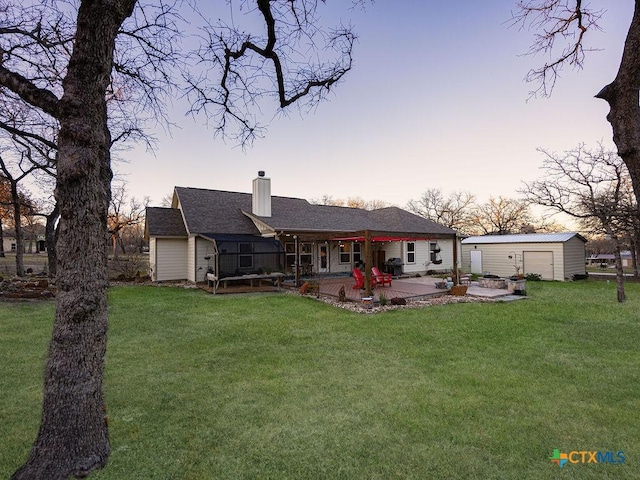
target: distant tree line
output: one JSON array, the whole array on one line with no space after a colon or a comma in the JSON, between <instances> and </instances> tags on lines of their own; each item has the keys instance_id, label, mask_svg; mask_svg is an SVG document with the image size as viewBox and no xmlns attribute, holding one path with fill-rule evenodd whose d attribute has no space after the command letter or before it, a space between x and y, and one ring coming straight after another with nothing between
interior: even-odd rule
<instances>
[{"instance_id":1,"label":"distant tree line","mask_svg":"<svg viewBox=\"0 0 640 480\"><path fill-rule=\"evenodd\" d=\"M525 200L503 197L491 197L487 202L479 203L474 194L466 191L459 191L447 194L438 188L430 188L425 191L420 198L408 201L405 209L417 215L458 231L461 235L474 235L546 232L566 230L564 226L546 217L537 217L531 212L530 205ZM391 203L381 200L365 200L360 197L350 197L346 199L335 198L327 194L318 199L312 199L311 204L340 206L370 210L388 207Z\"/></svg>"},{"instance_id":2,"label":"distant tree line","mask_svg":"<svg viewBox=\"0 0 640 480\"><path fill-rule=\"evenodd\" d=\"M8 232L14 240L15 247L11 253L15 255L17 276L24 276L25 272L23 255L33 253L33 246L39 237L44 237L48 256L48 272L52 277L55 273L55 224L51 224L52 234L48 233L47 216L56 219L58 215L54 205L50 204L47 199L39 198L27 189L22 188L19 184L26 176L17 181L13 177L1 173L7 166L0 155L0 257L5 257L4 244L4 237ZM148 196L141 200L129 195L125 182L115 180L107 218L109 236L108 240L113 258L118 259L119 254L133 254L142 252L145 246L144 233L145 211L149 203ZM42 213L49 209L50 213Z\"/></svg>"}]
</instances>

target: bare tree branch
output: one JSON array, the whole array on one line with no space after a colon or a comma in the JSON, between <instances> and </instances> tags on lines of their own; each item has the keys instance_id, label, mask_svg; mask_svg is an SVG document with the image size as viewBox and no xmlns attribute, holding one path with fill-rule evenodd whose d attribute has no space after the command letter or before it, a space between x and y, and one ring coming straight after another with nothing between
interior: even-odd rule
<instances>
[{"instance_id":1,"label":"bare tree branch","mask_svg":"<svg viewBox=\"0 0 640 480\"><path fill-rule=\"evenodd\" d=\"M550 96L564 66L568 65L576 69L582 69L586 52L594 49L585 47L585 37L588 32L600 29L598 22L604 14L602 10L596 11L584 6L582 0L522 0L517 3L516 12L512 14L511 25L519 25L521 29L534 29L534 40L526 55L533 56L543 54L549 57L549 61L545 62L541 67L531 69L526 76L526 81L536 85L536 89L529 93L532 97L539 94L545 97Z\"/></svg>"},{"instance_id":2,"label":"bare tree branch","mask_svg":"<svg viewBox=\"0 0 640 480\"><path fill-rule=\"evenodd\" d=\"M257 0L256 5L266 30L263 34L252 34L221 21L215 25L207 24L202 31L205 46L195 53L195 60L204 68L200 75L191 74L186 79L193 105L190 113L203 112L214 121L216 133L231 138L245 146L264 134L264 128L255 112L260 111L263 98L275 96L281 110L294 104L310 109L321 101L352 67L352 52L356 37L351 28L342 26L332 30L321 30L315 14L318 0L302 0L295 2L288 0ZM303 40L306 45L305 50L298 50ZM211 82L211 78L220 78L218 83Z\"/></svg>"}]
</instances>

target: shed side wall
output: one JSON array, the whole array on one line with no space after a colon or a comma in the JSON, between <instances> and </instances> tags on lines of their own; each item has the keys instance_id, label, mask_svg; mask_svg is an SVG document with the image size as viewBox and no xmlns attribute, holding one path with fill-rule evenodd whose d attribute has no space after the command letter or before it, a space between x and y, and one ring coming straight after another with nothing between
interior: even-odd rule
<instances>
[{"instance_id":1,"label":"shed side wall","mask_svg":"<svg viewBox=\"0 0 640 480\"><path fill-rule=\"evenodd\" d=\"M568 280L572 279L574 275L584 275L586 272L586 258L585 243L577 237L575 237L564 243L564 278Z\"/></svg>"}]
</instances>

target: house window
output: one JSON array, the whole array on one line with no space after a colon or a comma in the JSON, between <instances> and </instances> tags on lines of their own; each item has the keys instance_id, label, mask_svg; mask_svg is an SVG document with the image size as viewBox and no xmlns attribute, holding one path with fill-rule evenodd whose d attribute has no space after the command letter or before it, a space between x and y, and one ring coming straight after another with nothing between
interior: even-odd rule
<instances>
[{"instance_id":1,"label":"house window","mask_svg":"<svg viewBox=\"0 0 640 480\"><path fill-rule=\"evenodd\" d=\"M415 242L407 242L407 263L410 264L415 264Z\"/></svg>"},{"instance_id":2,"label":"house window","mask_svg":"<svg viewBox=\"0 0 640 480\"><path fill-rule=\"evenodd\" d=\"M249 269L253 267L253 243L239 243L239 269Z\"/></svg>"},{"instance_id":3,"label":"house window","mask_svg":"<svg viewBox=\"0 0 640 480\"><path fill-rule=\"evenodd\" d=\"M302 243L300 246L300 262L301 266L307 268L311 266L313 262L313 243Z\"/></svg>"},{"instance_id":4,"label":"house window","mask_svg":"<svg viewBox=\"0 0 640 480\"><path fill-rule=\"evenodd\" d=\"M340 264L351 264L351 244L347 243L341 243L340 246Z\"/></svg>"},{"instance_id":5,"label":"house window","mask_svg":"<svg viewBox=\"0 0 640 480\"><path fill-rule=\"evenodd\" d=\"M16 243L11 243L11 251L16 251Z\"/></svg>"},{"instance_id":6,"label":"house window","mask_svg":"<svg viewBox=\"0 0 640 480\"><path fill-rule=\"evenodd\" d=\"M296 261L295 258L295 243L293 242L287 242L289 243L285 243L285 248L286 262L287 268L291 270L292 272Z\"/></svg>"},{"instance_id":7,"label":"house window","mask_svg":"<svg viewBox=\"0 0 640 480\"><path fill-rule=\"evenodd\" d=\"M360 243L354 243L353 246L353 260L354 264L359 265L362 263L362 244Z\"/></svg>"},{"instance_id":8,"label":"house window","mask_svg":"<svg viewBox=\"0 0 640 480\"><path fill-rule=\"evenodd\" d=\"M430 254L430 261L434 264L437 260L437 254L439 251L438 244L435 242L430 242L429 246Z\"/></svg>"}]
</instances>

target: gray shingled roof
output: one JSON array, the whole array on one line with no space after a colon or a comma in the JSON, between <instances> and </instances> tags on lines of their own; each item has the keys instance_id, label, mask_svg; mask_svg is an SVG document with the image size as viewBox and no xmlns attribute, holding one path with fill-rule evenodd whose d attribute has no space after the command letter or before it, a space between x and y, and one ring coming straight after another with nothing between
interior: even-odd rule
<instances>
[{"instance_id":1,"label":"gray shingled roof","mask_svg":"<svg viewBox=\"0 0 640 480\"><path fill-rule=\"evenodd\" d=\"M148 207L146 211L146 231L149 236L165 236L186 237L187 233L181 213L178 209L155 207Z\"/></svg>"},{"instance_id":2,"label":"gray shingled roof","mask_svg":"<svg viewBox=\"0 0 640 480\"><path fill-rule=\"evenodd\" d=\"M455 231L396 207L391 207L370 211L354 208L319 205L314 205L303 199L276 196L272 196L272 217L255 217L277 231L358 232L366 229L390 233L443 234L454 235ZM251 214L252 204L252 194L181 187L176 187L175 191L183 212L188 232L192 234L258 234L257 229L251 220L243 212Z\"/></svg>"},{"instance_id":3,"label":"gray shingled roof","mask_svg":"<svg viewBox=\"0 0 640 480\"><path fill-rule=\"evenodd\" d=\"M558 233L545 233L523 234L493 235L474 236L466 238L460 243L464 244L492 244L515 243L563 243L576 236L586 243L586 239L576 232L560 232Z\"/></svg>"},{"instance_id":4,"label":"gray shingled roof","mask_svg":"<svg viewBox=\"0 0 640 480\"><path fill-rule=\"evenodd\" d=\"M251 234L255 235L257 231L252 221L242 214L242 210L251 210L251 194L194 188L176 187L175 191L182 209L188 232L192 234L206 233Z\"/></svg>"},{"instance_id":5,"label":"gray shingled roof","mask_svg":"<svg viewBox=\"0 0 640 480\"><path fill-rule=\"evenodd\" d=\"M368 212L371 219L371 224L368 228L374 230L378 230L392 232L408 232L452 235L456 233L454 230L442 225L397 207L388 207Z\"/></svg>"}]
</instances>

